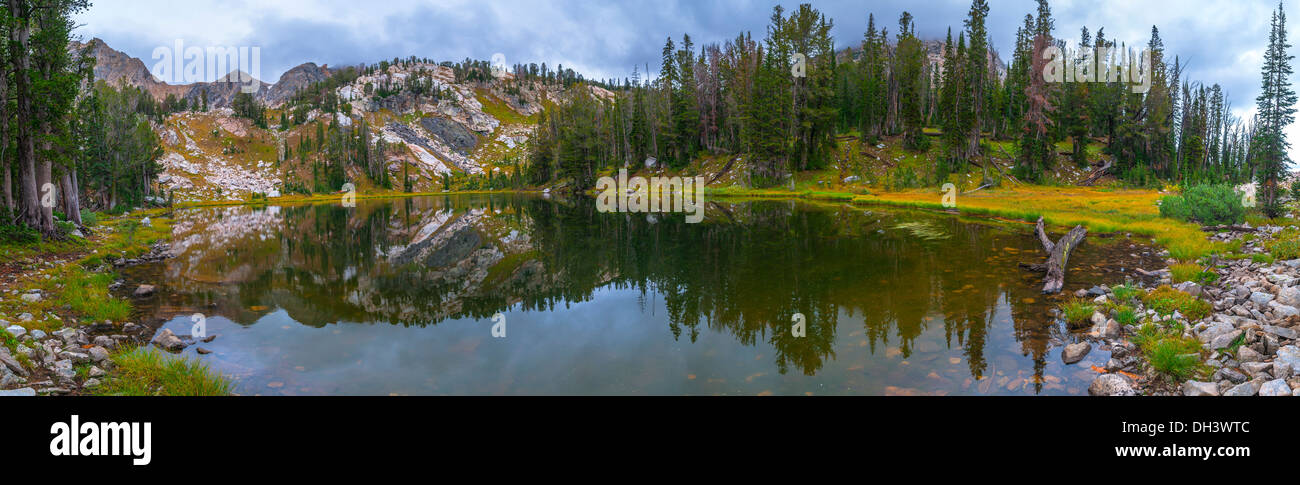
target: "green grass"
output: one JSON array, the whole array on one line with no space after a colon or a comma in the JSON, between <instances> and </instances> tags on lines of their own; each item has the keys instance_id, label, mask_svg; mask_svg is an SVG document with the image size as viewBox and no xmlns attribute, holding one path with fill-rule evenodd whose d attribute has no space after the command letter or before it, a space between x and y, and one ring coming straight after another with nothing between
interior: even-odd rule
<instances>
[{"instance_id":1,"label":"green grass","mask_svg":"<svg viewBox=\"0 0 1300 485\"><path fill-rule=\"evenodd\" d=\"M1152 323L1147 323L1139 327L1133 338L1133 342L1138 345L1153 370L1159 375L1173 382L1180 382L1205 373L1208 369L1200 360L1200 342L1193 338L1184 337L1179 326L1164 328Z\"/></svg>"},{"instance_id":2,"label":"green grass","mask_svg":"<svg viewBox=\"0 0 1300 485\"><path fill-rule=\"evenodd\" d=\"M1090 302L1086 300L1076 298L1062 304L1058 307L1064 315L1067 322L1072 325L1076 325L1084 323L1088 321L1096 310L1096 306Z\"/></svg>"},{"instance_id":3,"label":"green grass","mask_svg":"<svg viewBox=\"0 0 1300 485\"><path fill-rule=\"evenodd\" d=\"M109 294L108 286L118 277L115 273L105 272L94 273L88 272L81 265L68 265L52 281L63 285L57 300L76 314L92 322L108 320L121 323L129 318L132 308L128 301L116 298Z\"/></svg>"},{"instance_id":4,"label":"green grass","mask_svg":"<svg viewBox=\"0 0 1300 485\"><path fill-rule=\"evenodd\" d=\"M1201 272L1201 268L1199 265L1192 263L1183 263L1170 266L1171 276L1173 283L1180 283L1188 281L1195 281L1197 276Z\"/></svg>"},{"instance_id":5,"label":"green grass","mask_svg":"<svg viewBox=\"0 0 1300 485\"><path fill-rule=\"evenodd\" d=\"M111 356L115 366L111 374L95 392L99 395L142 396L222 396L231 394L231 383L223 375L210 371L207 366L199 361L167 355L147 347L136 347L116 351Z\"/></svg>"},{"instance_id":6,"label":"green grass","mask_svg":"<svg viewBox=\"0 0 1300 485\"><path fill-rule=\"evenodd\" d=\"M1134 286L1127 284L1112 287L1112 292L1116 300L1127 303L1140 296L1144 293L1142 290Z\"/></svg>"},{"instance_id":7,"label":"green grass","mask_svg":"<svg viewBox=\"0 0 1300 485\"><path fill-rule=\"evenodd\" d=\"M1117 322L1123 325L1132 325L1137 323L1138 319L1136 311L1132 306L1126 305L1120 305L1115 310L1114 317Z\"/></svg>"},{"instance_id":8,"label":"green grass","mask_svg":"<svg viewBox=\"0 0 1300 485\"><path fill-rule=\"evenodd\" d=\"M1170 266L1172 282L1176 284L1189 281L1204 284L1211 283L1217 280L1219 276L1213 271L1207 269L1203 269L1199 264L1191 263L1181 263Z\"/></svg>"},{"instance_id":9,"label":"green grass","mask_svg":"<svg viewBox=\"0 0 1300 485\"><path fill-rule=\"evenodd\" d=\"M1272 256L1277 259L1288 260L1300 258L1300 231L1295 228L1289 228L1277 234L1276 239L1266 245Z\"/></svg>"},{"instance_id":10,"label":"green grass","mask_svg":"<svg viewBox=\"0 0 1300 485\"><path fill-rule=\"evenodd\" d=\"M1200 320L1212 313L1213 309L1212 305L1189 294L1172 288L1168 286L1162 286L1151 291L1142 297L1147 306L1162 315L1172 315L1173 311L1178 311L1190 321Z\"/></svg>"}]
</instances>

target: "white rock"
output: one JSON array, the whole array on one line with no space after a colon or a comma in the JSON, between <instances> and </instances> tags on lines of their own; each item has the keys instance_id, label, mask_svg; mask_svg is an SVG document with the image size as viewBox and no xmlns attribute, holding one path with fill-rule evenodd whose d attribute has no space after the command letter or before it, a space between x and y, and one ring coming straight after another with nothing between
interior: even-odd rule
<instances>
[{"instance_id":1,"label":"white rock","mask_svg":"<svg viewBox=\"0 0 1300 485\"><path fill-rule=\"evenodd\" d=\"M1275 301L1273 301L1268 304L1276 317L1280 319L1288 318L1296 315L1300 315L1300 311L1297 307L1281 304Z\"/></svg>"},{"instance_id":2,"label":"white rock","mask_svg":"<svg viewBox=\"0 0 1300 485\"><path fill-rule=\"evenodd\" d=\"M1279 378L1264 383L1260 388L1258 394L1261 396L1290 396L1292 391L1284 379Z\"/></svg>"},{"instance_id":3,"label":"white rock","mask_svg":"<svg viewBox=\"0 0 1300 485\"><path fill-rule=\"evenodd\" d=\"M1249 298L1254 303L1259 306L1264 306L1273 300L1274 300L1275 296L1271 294L1263 292L1256 291L1251 294Z\"/></svg>"},{"instance_id":4,"label":"white rock","mask_svg":"<svg viewBox=\"0 0 1300 485\"><path fill-rule=\"evenodd\" d=\"M1216 384L1210 382L1188 381L1183 384L1182 389L1184 396L1219 396L1219 392Z\"/></svg>"},{"instance_id":5,"label":"white rock","mask_svg":"<svg viewBox=\"0 0 1300 485\"><path fill-rule=\"evenodd\" d=\"M1225 396L1253 396L1257 394L1265 381L1262 379L1254 379L1235 386L1222 394Z\"/></svg>"},{"instance_id":6,"label":"white rock","mask_svg":"<svg viewBox=\"0 0 1300 485\"><path fill-rule=\"evenodd\" d=\"M1276 301L1281 304L1294 307L1300 307L1300 288L1296 287L1286 287L1279 291Z\"/></svg>"},{"instance_id":7,"label":"white rock","mask_svg":"<svg viewBox=\"0 0 1300 485\"><path fill-rule=\"evenodd\" d=\"M1300 370L1300 347L1293 345L1287 345L1279 349L1277 353L1277 361L1283 362L1291 366L1293 373L1297 370Z\"/></svg>"},{"instance_id":8,"label":"white rock","mask_svg":"<svg viewBox=\"0 0 1300 485\"><path fill-rule=\"evenodd\" d=\"M1089 386L1089 394L1095 396L1134 396L1137 394L1132 387L1131 381L1127 377L1117 374L1108 374L1099 375Z\"/></svg>"}]
</instances>

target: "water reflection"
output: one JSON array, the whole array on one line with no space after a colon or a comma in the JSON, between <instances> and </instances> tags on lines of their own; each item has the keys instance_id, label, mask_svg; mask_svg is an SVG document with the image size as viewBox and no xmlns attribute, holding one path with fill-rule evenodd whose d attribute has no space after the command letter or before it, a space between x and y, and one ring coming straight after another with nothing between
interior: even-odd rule
<instances>
[{"instance_id":1,"label":"water reflection","mask_svg":"<svg viewBox=\"0 0 1300 485\"><path fill-rule=\"evenodd\" d=\"M1045 316L1052 303L1037 294L1036 276L1020 272L1015 263L1041 258L1036 241L1021 227L981 224L928 214L780 201L708 204L704 224L686 224L680 215L600 214L592 201L510 196L450 196L361 202L353 209L327 204L261 208L199 208L178 212L172 260L131 270L130 279L160 283L160 295L140 305L144 312L181 332L185 312L203 311L223 335L211 344L213 365L240 378L240 392L376 394L386 393L523 394L920 393L1068 393L1087 387L1087 365L1106 356L1098 351L1081 365L1062 366L1058 345L1071 337ZM1100 241L1075 255L1070 291L1105 280L1143 257L1122 243ZM492 340L489 331L493 314L508 316L509 337ZM807 337L791 336L791 317L798 312L807 317Z\"/></svg>"}]
</instances>

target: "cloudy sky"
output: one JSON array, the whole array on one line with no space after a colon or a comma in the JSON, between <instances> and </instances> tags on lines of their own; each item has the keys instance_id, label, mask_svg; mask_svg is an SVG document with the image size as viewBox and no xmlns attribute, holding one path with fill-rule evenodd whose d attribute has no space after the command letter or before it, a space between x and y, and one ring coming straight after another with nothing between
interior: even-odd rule
<instances>
[{"instance_id":1,"label":"cloudy sky","mask_svg":"<svg viewBox=\"0 0 1300 485\"><path fill-rule=\"evenodd\" d=\"M303 62L343 65L414 55L438 60L489 59L496 53L505 54L508 64L536 62L571 67L590 78L625 77L637 65L655 70L665 38L689 33L697 46L726 40L745 30L761 39L773 6L772 0L674 0L593 2L588 0L186 0L95 0L92 9L78 16L78 34L87 39L97 37L154 67L153 52L158 46L173 46L178 38L188 46L260 46L262 61L259 78L273 82L281 73ZM1105 27L1108 38L1144 46L1154 25L1159 26L1168 54L1182 56L1190 79L1223 85L1239 117L1252 114L1271 11L1276 8L1276 0L1053 0L1052 5L1058 36L1077 40L1080 27ZM911 10L922 37L942 39L949 26L958 31L969 7L969 0L824 0L811 3L834 20L837 46L858 45L870 12L893 33L902 10ZM1006 59L1023 15L1035 11L1035 0L991 0L989 27L995 45ZM1300 17L1300 4L1287 0L1291 38L1300 37L1295 20ZM1289 138L1300 147L1300 125L1292 126ZM1300 161L1300 148L1291 157ZM798 3L782 3L789 10ZM207 73L214 78L225 73Z\"/></svg>"}]
</instances>

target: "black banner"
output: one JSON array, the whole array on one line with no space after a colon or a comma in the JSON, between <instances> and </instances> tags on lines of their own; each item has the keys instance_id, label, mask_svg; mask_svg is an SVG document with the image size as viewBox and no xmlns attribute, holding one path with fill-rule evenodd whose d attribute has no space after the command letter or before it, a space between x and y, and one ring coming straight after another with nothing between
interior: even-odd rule
<instances>
[{"instance_id":1,"label":"black banner","mask_svg":"<svg viewBox=\"0 0 1300 485\"><path fill-rule=\"evenodd\" d=\"M947 464L1058 468L1063 458L1075 463L1144 467L1155 465L1226 466L1273 462L1295 454L1286 444L1300 429L1294 418L1294 403L1286 399L1094 398L520 398L411 398L314 397L310 398L108 398L4 399L0 404L9 423L4 433L7 459L55 469L83 468L135 474L174 469L191 471L215 465L226 471L308 462L361 470L378 463L392 469L424 467L435 456L441 468L497 463L520 464L578 457L619 463L660 460L664 453L728 453L760 460L771 452L785 461L934 459ZM108 445L126 429L142 437L148 422L147 442L120 443L116 454Z\"/></svg>"}]
</instances>

